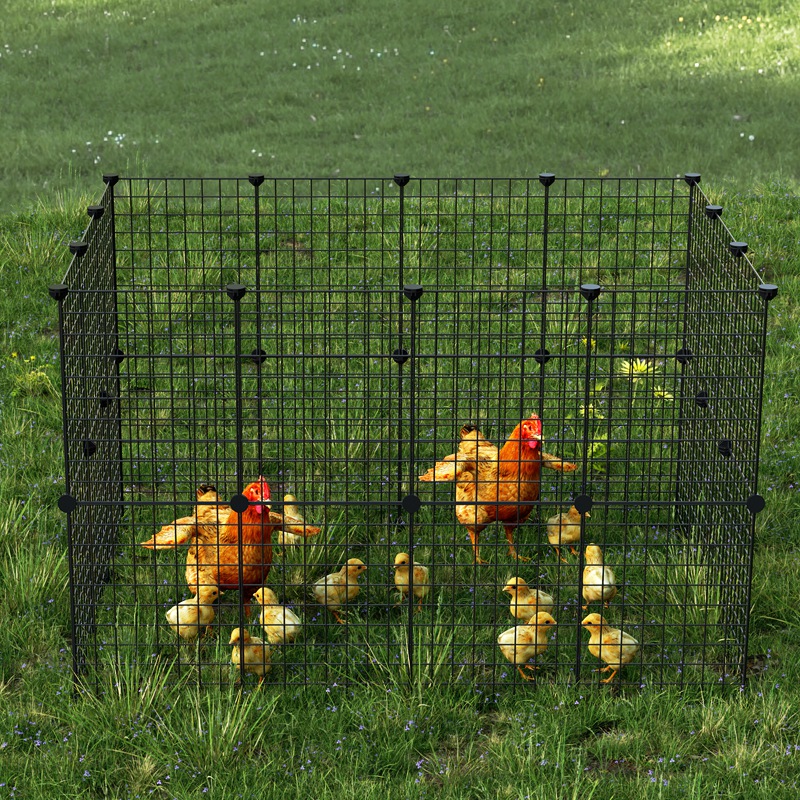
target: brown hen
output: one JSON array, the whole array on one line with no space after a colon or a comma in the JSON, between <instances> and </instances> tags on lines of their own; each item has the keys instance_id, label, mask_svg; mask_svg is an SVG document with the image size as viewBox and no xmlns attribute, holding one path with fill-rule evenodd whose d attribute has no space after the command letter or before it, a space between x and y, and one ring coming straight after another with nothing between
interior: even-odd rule
<instances>
[{"instance_id":1,"label":"brown hen","mask_svg":"<svg viewBox=\"0 0 800 800\"><path fill-rule=\"evenodd\" d=\"M564 472L574 471L578 465L562 461L556 457L542 452L542 424L538 415L534 414L516 426L506 443L499 450L473 426L465 426L460 430L461 440L457 453L447 456L418 478L423 482L455 481L456 518L468 531L473 548L475 563L487 563L480 557L479 535L491 522L498 521L504 526L510 556L519 559L513 539L515 529L529 517L540 491L540 474L542 466Z\"/></svg>"},{"instance_id":2,"label":"brown hen","mask_svg":"<svg viewBox=\"0 0 800 800\"><path fill-rule=\"evenodd\" d=\"M282 514L271 510L269 485L261 476L258 481L248 485L242 494L251 503L240 515L229 506L219 502L215 487L206 485L199 487L197 494L198 504L194 515L177 519L165 526L149 540L141 543L143 547L156 550L172 549L189 542L186 569L186 580L191 592L196 595L200 587L215 586L224 591L239 590L239 531L241 523L242 581L243 600L248 603L256 591L266 582L272 562L272 533L279 529L306 537L320 533L319 528L287 519Z\"/></svg>"}]
</instances>

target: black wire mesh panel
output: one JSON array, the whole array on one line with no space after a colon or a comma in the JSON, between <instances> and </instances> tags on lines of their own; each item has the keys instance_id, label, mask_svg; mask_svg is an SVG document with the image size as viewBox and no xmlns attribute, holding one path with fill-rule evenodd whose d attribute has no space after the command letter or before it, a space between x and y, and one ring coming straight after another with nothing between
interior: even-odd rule
<instances>
[{"instance_id":1,"label":"black wire mesh panel","mask_svg":"<svg viewBox=\"0 0 800 800\"><path fill-rule=\"evenodd\" d=\"M536 681L597 681L600 666L613 681L641 685L741 683L745 677L754 516L762 507L757 477L766 312L776 288L764 285L691 174L680 180L563 180L545 174L531 180L264 180L120 180L112 175L62 285L50 289L60 304L67 488L60 502L69 524L75 673L94 675L112 663L169 662L175 678L217 683L243 677L231 664L233 630L276 641L283 631L271 625L277 602L299 615L302 633L291 641L269 644L268 684L465 680L486 694ZM511 616L515 578L541 593L536 604ZM203 585L223 589L220 598L181 605ZM262 583L276 594L259 606L248 601ZM518 638L510 661L497 645L500 636ZM264 648L254 650L249 669L265 673ZM605 629L581 623L591 613L603 614ZM531 612L547 610L538 627L526 625ZM599 658L587 648L604 636ZM572 508L572 523L553 524ZM168 620L183 619L177 636Z\"/></svg>"}]
</instances>

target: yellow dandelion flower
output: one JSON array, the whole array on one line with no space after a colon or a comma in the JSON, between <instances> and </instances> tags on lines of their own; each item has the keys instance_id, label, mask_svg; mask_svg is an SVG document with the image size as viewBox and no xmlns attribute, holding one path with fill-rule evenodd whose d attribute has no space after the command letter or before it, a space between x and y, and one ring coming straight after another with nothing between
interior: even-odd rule
<instances>
[{"instance_id":1,"label":"yellow dandelion flower","mask_svg":"<svg viewBox=\"0 0 800 800\"><path fill-rule=\"evenodd\" d=\"M626 360L620 362L617 371L619 375L629 378L634 382L644 378L651 377L656 373L657 369L656 365L645 359L636 359L632 361Z\"/></svg>"},{"instance_id":2,"label":"yellow dandelion flower","mask_svg":"<svg viewBox=\"0 0 800 800\"><path fill-rule=\"evenodd\" d=\"M15 358L14 359L18 357L18 353L15 351L11 353L11 358Z\"/></svg>"},{"instance_id":3,"label":"yellow dandelion flower","mask_svg":"<svg viewBox=\"0 0 800 800\"><path fill-rule=\"evenodd\" d=\"M670 401L674 399L674 395L670 392L662 387L654 387L653 396L657 399L665 400L666 401Z\"/></svg>"},{"instance_id":4,"label":"yellow dandelion flower","mask_svg":"<svg viewBox=\"0 0 800 800\"><path fill-rule=\"evenodd\" d=\"M598 409L594 404L591 403L587 405L582 404L579 408L581 416L602 420L606 418Z\"/></svg>"},{"instance_id":5,"label":"yellow dandelion flower","mask_svg":"<svg viewBox=\"0 0 800 800\"><path fill-rule=\"evenodd\" d=\"M589 345L591 350L593 350L596 348L597 342L593 337L590 341L585 335L581 340L581 344L584 346Z\"/></svg>"}]
</instances>

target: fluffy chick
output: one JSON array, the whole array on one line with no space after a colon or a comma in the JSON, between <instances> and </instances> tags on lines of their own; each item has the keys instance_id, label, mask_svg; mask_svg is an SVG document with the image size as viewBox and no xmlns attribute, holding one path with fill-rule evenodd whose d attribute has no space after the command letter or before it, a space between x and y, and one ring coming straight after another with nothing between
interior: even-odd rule
<instances>
[{"instance_id":1,"label":"fluffy chick","mask_svg":"<svg viewBox=\"0 0 800 800\"><path fill-rule=\"evenodd\" d=\"M566 559L561 554L560 549L561 545L569 545L570 551L574 556L578 554L573 544L580 541L581 531L581 515L574 505L566 512L558 514L547 520L547 534L550 544L554 546L558 557L562 562L567 563ZM587 512L586 517L592 516Z\"/></svg>"},{"instance_id":2,"label":"fluffy chick","mask_svg":"<svg viewBox=\"0 0 800 800\"><path fill-rule=\"evenodd\" d=\"M590 633L590 639L588 643L589 652L606 663L606 667L599 669L600 673L612 670L611 675L600 683L609 683L621 668L632 661L640 649L640 644L636 639L619 629L611 628L600 614L593 613L586 616L581 623Z\"/></svg>"},{"instance_id":3,"label":"fluffy chick","mask_svg":"<svg viewBox=\"0 0 800 800\"><path fill-rule=\"evenodd\" d=\"M267 587L263 587L254 593L254 597L261 606L260 622L270 644L279 645L295 641L301 632L302 623L300 618L291 610L279 604L278 599L274 591Z\"/></svg>"},{"instance_id":4,"label":"fluffy chick","mask_svg":"<svg viewBox=\"0 0 800 800\"><path fill-rule=\"evenodd\" d=\"M361 591L357 579L368 567L359 559L352 558L337 572L329 574L315 582L312 588L315 600L320 604L325 606L340 624L346 624L339 611L343 605L355 599Z\"/></svg>"},{"instance_id":5,"label":"fluffy chick","mask_svg":"<svg viewBox=\"0 0 800 800\"><path fill-rule=\"evenodd\" d=\"M263 640L252 635L246 630L235 628L231 635L229 643L232 647L231 663L241 669L242 662L244 671L259 676L259 686L263 681L264 677L271 669L271 650ZM243 648L240 642L244 643Z\"/></svg>"},{"instance_id":6,"label":"fluffy chick","mask_svg":"<svg viewBox=\"0 0 800 800\"><path fill-rule=\"evenodd\" d=\"M515 664L522 678L528 681L536 680L534 676L526 674L523 670L536 670L535 666L525 663L531 658L546 651L548 643L548 637L551 627L556 625L556 621L549 613L540 611L526 624L517 625L505 631L498 636L498 644L503 655L510 663Z\"/></svg>"},{"instance_id":7,"label":"fluffy chick","mask_svg":"<svg viewBox=\"0 0 800 800\"><path fill-rule=\"evenodd\" d=\"M199 634L202 627L208 629L215 617L215 611L213 605L221 594L217 586L201 586L196 596L182 601L168 610L165 615L168 623L174 632L187 641L194 640Z\"/></svg>"},{"instance_id":8,"label":"fluffy chick","mask_svg":"<svg viewBox=\"0 0 800 800\"><path fill-rule=\"evenodd\" d=\"M612 569L603 563L603 554L601 548L593 543L586 547L584 556L586 565L583 572L583 578L582 595L587 604L583 605L583 610L588 610L588 603L603 602L607 609L611 601L617 594L616 578Z\"/></svg>"},{"instance_id":9,"label":"fluffy chick","mask_svg":"<svg viewBox=\"0 0 800 800\"><path fill-rule=\"evenodd\" d=\"M530 589L524 579L517 577L513 577L508 580L502 591L510 595L510 612L513 617L527 622L539 612L551 613L554 607L554 598L545 592L537 589Z\"/></svg>"},{"instance_id":10,"label":"fluffy chick","mask_svg":"<svg viewBox=\"0 0 800 800\"><path fill-rule=\"evenodd\" d=\"M429 569L413 561L413 576L410 576L411 559L407 553L401 552L396 555L394 562L394 577L395 585L400 594L398 605L407 597L409 590L410 577L413 581L413 596L419 600L415 612L421 611L423 599L430 593L431 585L429 579Z\"/></svg>"}]
</instances>

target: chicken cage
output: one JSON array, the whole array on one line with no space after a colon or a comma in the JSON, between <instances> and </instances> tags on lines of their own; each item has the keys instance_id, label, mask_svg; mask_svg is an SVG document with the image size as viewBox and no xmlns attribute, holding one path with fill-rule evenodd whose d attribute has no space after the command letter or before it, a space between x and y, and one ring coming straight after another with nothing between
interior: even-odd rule
<instances>
[{"instance_id":1,"label":"chicken cage","mask_svg":"<svg viewBox=\"0 0 800 800\"><path fill-rule=\"evenodd\" d=\"M49 287L59 311L66 486L59 503L68 527L73 670L80 680L99 680L106 669L164 664L173 680L274 685L463 682L488 695L545 682L596 682L647 687L745 683L755 516L765 505L756 490L768 304L778 290L763 281L692 173L673 179L564 179L545 172L530 179L273 179L135 179L109 174L62 283ZM269 614L288 608L300 618L300 636L281 638ZM346 577L343 594L320 594L318 582L337 572ZM230 643L237 627L256 638L253 658ZM260 582L274 591L277 605L249 601ZM205 582L223 590L218 598L190 600ZM186 624L171 625L168 617L187 607ZM470 464L462 451L470 442L481 450ZM605 628L591 628L588 613L601 613ZM210 513L210 535L199 520ZM343 569L349 558L365 568Z\"/></svg>"}]
</instances>

